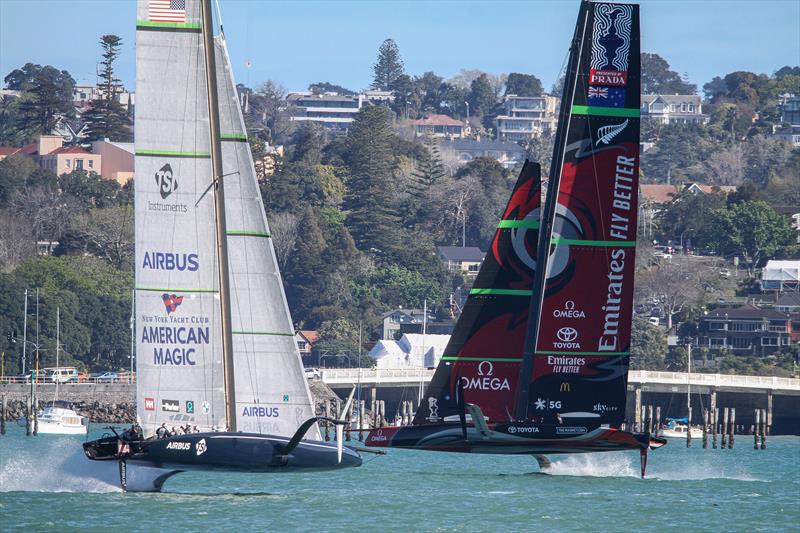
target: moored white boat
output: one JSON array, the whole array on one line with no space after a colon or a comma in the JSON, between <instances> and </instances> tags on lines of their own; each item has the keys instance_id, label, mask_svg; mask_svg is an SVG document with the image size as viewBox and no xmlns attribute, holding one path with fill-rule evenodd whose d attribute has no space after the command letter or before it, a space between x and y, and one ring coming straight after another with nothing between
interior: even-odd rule
<instances>
[{"instance_id":1,"label":"moored white boat","mask_svg":"<svg viewBox=\"0 0 800 533\"><path fill-rule=\"evenodd\" d=\"M686 438L687 430L689 428L687 424L679 422L672 421L658 431L658 437L669 438ZM692 439L697 439L702 438L703 432L702 427L698 426L691 426L690 430Z\"/></svg>"},{"instance_id":2,"label":"moored white boat","mask_svg":"<svg viewBox=\"0 0 800 533\"><path fill-rule=\"evenodd\" d=\"M87 434L89 425L89 418L78 414L75 410L71 402L60 400L56 400L47 403L43 410L39 412L37 416L38 422L38 434L84 435ZM24 417L19 419L18 423L23 426L27 423Z\"/></svg>"}]
</instances>

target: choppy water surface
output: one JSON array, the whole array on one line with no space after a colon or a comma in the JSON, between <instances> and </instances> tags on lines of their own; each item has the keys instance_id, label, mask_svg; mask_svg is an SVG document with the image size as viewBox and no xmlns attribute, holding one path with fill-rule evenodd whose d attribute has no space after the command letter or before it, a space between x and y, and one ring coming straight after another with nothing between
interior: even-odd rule
<instances>
[{"instance_id":1,"label":"choppy water surface","mask_svg":"<svg viewBox=\"0 0 800 533\"><path fill-rule=\"evenodd\" d=\"M383 457L366 456L366 464L360 468L331 473L270 475L213 473L183 473L168 480L161 494L122 494L116 486L116 466L87 461L81 453L81 438L45 436L26 438L20 428L12 427L0 441L0 531L152 531L156 530L233 531L464 531L800 531L800 437L770 437L767 451L753 451L752 437L738 436L734 450L703 450L696 442L688 451L683 442L674 442L650 455L647 480L638 479L638 453L616 453L555 457L553 475L539 475L533 458L446 454L393 450Z\"/></svg>"}]
</instances>

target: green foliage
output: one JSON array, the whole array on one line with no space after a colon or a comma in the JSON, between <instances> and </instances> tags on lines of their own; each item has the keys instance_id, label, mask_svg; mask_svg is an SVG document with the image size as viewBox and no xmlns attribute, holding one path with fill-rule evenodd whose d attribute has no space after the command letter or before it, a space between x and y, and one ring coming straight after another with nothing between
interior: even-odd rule
<instances>
[{"instance_id":1,"label":"green foliage","mask_svg":"<svg viewBox=\"0 0 800 533\"><path fill-rule=\"evenodd\" d=\"M630 368L634 370L658 370L664 368L667 351L667 341L666 336L662 330L639 316L634 316L632 325L631 342Z\"/></svg>"},{"instance_id":2,"label":"green foliage","mask_svg":"<svg viewBox=\"0 0 800 533\"><path fill-rule=\"evenodd\" d=\"M355 95L355 92L342 86L327 82L316 82L318 83L313 83L308 86L308 90L314 94L322 94L332 92L344 96Z\"/></svg>"},{"instance_id":3,"label":"green foliage","mask_svg":"<svg viewBox=\"0 0 800 533\"><path fill-rule=\"evenodd\" d=\"M543 88L540 80L535 75L516 73L511 72L506 81L505 95L511 94L519 96L540 96L543 92Z\"/></svg>"},{"instance_id":4,"label":"green foliage","mask_svg":"<svg viewBox=\"0 0 800 533\"><path fill-rule=\"evenodd\" d=\"M86 139L91 141L107 138L113 141L128 142L133 140L133 134L129 125L129 120L127 113L118 99L121 83L114 73L114 63L120 54L119 49L122 44L121 38L115 35L105 35L101 37L100 43L103 49L102 71L101 76L102 81L98 86L102 91L102 98L91 101L89 110L83 114L83 118L87 125Z\"/></svg>"},{"instance_id":5,"label":"green foliage","mask_svg":"<svg viewBox=\"0 0 800 533\"><path fill-rule=\"evenodd\" d=\"M482 116L490 111L494 106L496 102L496 94L485 72L471 82L467 101L470 103L470 115Z\"/></svg>"},{"instance_id":6,"label":"green foliage","mask_svg":"<svg viewBox=\"0 0 800 533\"><path fill-rule=\"evenodd\" d=\"M758 265L775 254L780 247L788 244L792 235L792 231L787 218L777 213L765 202L757 200L738 202L724 209L717 209L712 212L710 222L705 229L705 243L716 252L723 255L736 255L752 259L754 265Z\"/></svg>"},{"instance_id":7,"label":"green foliage","mask_svg":"<svg viewBox=\"0 0 800 533\"><path fill-rule=\"evenodd\" d=\"M657 54L643 52L641 55L641 85L643 94L695 94L697 89L695 85L684 81L678 73L670 69L670 65L667 61Z\"/></svg>"},{"instance_id":8,"label":"green foliage","mask_svg":"<svg viewBox=\"0 0 800 533\"><path fill-rule=\"evenodd\" d=\"M391 39L386 39L379 48L377 61L373 67L373 82L371 86L373 89L384 90L389 90L393 82L400 76L404 74L404 67L397 44Z\"/></svg>"},{"instance_id":9,"label":"green foliage","mask_svg":"<svg viewBox=\"0 0 800 533\"><path fill-rule=\"evenodd\" d=\"M380 255L388 253L400 244L397 239L399 216L392 200L391 184L394 166L394 157L391 149L392 137L389 112L385 108L369 106L359 112L351 127L346 141L347 153L346 162L350 171L347 194L345 198L345 208L348 212L347 225L359 249Z\"/></svg>"},{"instance_id":10,"label":"green foliage","mask_svg":"<svg viewBox=\"0 0 800 533\"><path fill-rule=\"evenodd\" d=\"M389 88L392 92L394 96L394 100L391 105L391 109L400 117L407 119L413 119L419 116L422 103L422 93L420 88L416 82L409 76L405 74L401 74L390 83Z\"/></svg>"}]
</instances>

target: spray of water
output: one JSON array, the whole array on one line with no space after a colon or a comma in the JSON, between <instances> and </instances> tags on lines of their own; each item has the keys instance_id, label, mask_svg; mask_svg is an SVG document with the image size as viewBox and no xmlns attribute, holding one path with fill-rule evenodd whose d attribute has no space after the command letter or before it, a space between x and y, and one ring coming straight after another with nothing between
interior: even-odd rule
<instances>
[{"instance_id":1,"label":"spray of water","mask_svg":"<svg viewBox=\"0 0 800 533\"><path fill-rule=\"evenodd\" d=\"M40 436L32 446L19 447L14 453L0 453L0 492L23 491L62 492L103 492L120 491L116 463L105 463L87 460L77 441L71 438L46 437Z\"/></svg>"},{"instance_id":2,"label":"spray of water","mask_svg":"<svg viewBox=\"0 0 800 533\"><path fill-rule=\"evenodd\" d=\"M607 477L640 477L639 466L625 453L608 453L580 454L568 456L561 460L553 461L551 466L546 472L553 475Z\"/></svg>"}]
</instances>

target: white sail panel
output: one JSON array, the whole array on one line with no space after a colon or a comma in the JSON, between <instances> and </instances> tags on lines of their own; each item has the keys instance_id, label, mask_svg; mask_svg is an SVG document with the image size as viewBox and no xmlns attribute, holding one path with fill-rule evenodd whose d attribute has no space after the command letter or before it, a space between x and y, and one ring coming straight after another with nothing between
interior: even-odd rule
<instances>
[{"instance_id":1,"label":"white sail panel","mask_svg":"<svg viewBox=\"0 0 800 533\"><path fill-rule=\"evenodd\" d=\"M183 14L170 14L170 21L150 10L149 0L139 0L137 15L137 97L135 131L136 166L135 187L137 415L147 435L164 422L170 427L190 423L204 429L225 426L224 398L213 194L200 199L211 181L210 138L202 36L200 32L200 6L197 0L187 0Z\"/></svg>"},{"instance_id":2,"label":"white sail panel","mask_svg":"<svg viewBox=\"0 0 800 533\"><path fill-rule=\"evenodd\" d=\"M293 435L300 424L315 414L313 404L299 353L294 340L294 331L274 253L240 109L224 39L216 39L216 53L223 159L223 164L231 287L231 301L234 348L237 426L241 431L252 431L287 436ZM319 438L318 428L314 426L307 437Z\"/></svg>"}]
</instances>

